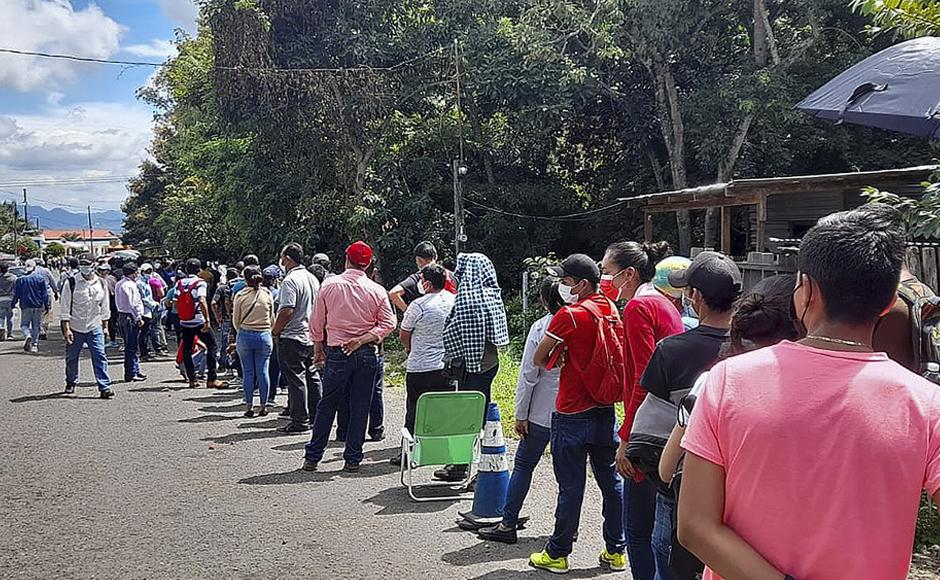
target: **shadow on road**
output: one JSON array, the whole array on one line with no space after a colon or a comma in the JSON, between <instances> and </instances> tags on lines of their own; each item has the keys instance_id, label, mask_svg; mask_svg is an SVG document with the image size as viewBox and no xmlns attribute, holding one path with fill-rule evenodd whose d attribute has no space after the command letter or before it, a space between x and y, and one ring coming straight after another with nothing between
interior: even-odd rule
<instances>
[{"instance_id":1,"label":"shadow on road","mask_svg":"<svg viewBox=\"0 0 940 580\"><path fill-rule=\"evenodd\" d=\"M283 451L285 452L300 451L304 450L306 443L304 440L299 442L282 445L278 445L271 448L274 451Z\"/></svg>"},{"instance_id":2,"label":"shadow on road","mask_svg":"<svg viewBox=\"0 0 940 580\"><path fill-rule=\"evenodd\" d=\"M264 439L282 437L289 437L290 434L281 433L272 429L269 430L245 431L217 437L213 437L201 439L204 441L220 444L227 444L258 439ZM300 434L309 436L309 433L305 434Z\"/></svg>"},{"instance_id":3,"label":"shadow on road","mask_svg":"<svg viewBox=\"0 0 940 580\"><path fill-rule=\"evenodd\" d=\"M532 553L542 550L548 539L547 535L542 537L519 538L519 542L514 545L510 545L480 540L477 544L451 552L443 554L441 558L444 562L456 566L467 566L485 562L496 562L514 560L526 558ZM469 534L474 532L463 532Z\"/></svg>"},{"instance_id":4,"label":"shadow on road","mask_svg":"<svg viewBox=\"0 0 940 580\"><path fill-rule=\"evenodd\" d=\"M361 501L362 503L376 505L382 508L375 515L385 516L390 515L436 513L450 509L462 500L455 500L451 499L424 503L415 502L409 497L406 487L399 485L382 491L370 498ZM439 487L434 491L422 490L422 495L429 496L436 494L445 495L454 493L449 488ZM473 499L468 494L466 500Z\"/></svg>"},{"instance_id":5,"label":"shadow on road","mask_svg":"<svg viewBox=\"0 0 940 580\"><path fill-rule=\"evenodd\" d=\"M198 409L199 411L207 413L220 413L239 412L243 412L245 408L244 403L238 403L240 404L206 406ZM193 399L185 399L189 401Z\"/></svg>"},{"instance_id":6,"label":"shadow on road","mask_svg":"<svg viewBox=\"0 0 940 580\"><path fill-rule=\"evenodd\" d=\"M241 484L252 485L287 485L329 481L333 479L336 474L335 472L308 472L299 469L291 471L260 475L250 477L237 481Z\"/></svg>"},{"instance_id":7,"label":"shadow on road","mask_svg":"<svg viewBox=\"0 0 940 580\"><path fill-rule=\"evenodd\" d=\"M252 422L245 422L237 425L237 428L242 429L276 429L279 423L277 417L272 419L268 419ZM244 410L244 405L242 405L240 409ZM240 416L239 416L239 418L245 418Z\"/></svg>"},{"instance_id":8,"label":"shadow on road","mask_svg":"<svg viewBox=\"0 0 940 580\"><path fill-rule=\"evenodd\" d=\"M185 401L204 403L220 403L237 398L241 398L241 393L228 392L230 393L222 392L217 392L218 393L209 396L191 397L183 399ZM198 389L192 389L193 393L198 392Z\"/></svg>"},{"instance_id":9,"label":"shadow on road","mask_svg":"<svg viewBox=\"0 0 940 580\"><path fill-rule=\"evenodd\" d=\"M222 415L202 415L200 416L179 420L176 422L185 423L190 423L194 424L218 422L236 420L240 418L238 417Z\"/></svg>"},{"instance_id":10,"label":"shadow on road","mask_svg":"<svg viewBox=\"0 0 940 580\"><path fill-rule=\"evenodd\" d=\"M161 386L132 388L126 390L127 392L154 393L180 391L187 391L192 389L187 385L169 386L165 384L161 384ZM178 383L178 381L171 381L174 382ZM163 382L167 384L167 381Z\"/></svg>"},{"instance_id":11,"label":"shadow on road","mask_svg":"<svg viewBox=\"0 0 940 580\"><path fill-rule=\"evenodd\" d=\"M70 398L65 396L62 390L53 393L37 395L29 395L10 399L10 403L38 402L36 401L54 400L58 399L67 400Z\"/></svg>"},{"instance_id":12,"label":"shadow on road","mask_svg":"<svg viewBox=\"0 0 940 580\"><path fill-rule=\"evenodd\" d=\"M545 578L546 575L551 575L542 571L531 568L524 571L501 569L492 571L479 576L476 576L468 580L513 580L520 577ZM621 574L618 572L613 572L597 567L596 568L580 569L571 569L565 576L569 578L593 578L605 575L614 574Z\"/></svg>"}]
</instances>

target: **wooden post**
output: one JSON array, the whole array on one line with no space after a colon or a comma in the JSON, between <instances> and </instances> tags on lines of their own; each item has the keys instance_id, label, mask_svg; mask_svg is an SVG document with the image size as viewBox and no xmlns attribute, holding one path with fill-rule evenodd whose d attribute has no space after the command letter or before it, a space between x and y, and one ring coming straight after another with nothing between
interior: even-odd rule
<instances>
[{"instance_id":1,"label":"wooden post","mask_svg":"<svg viewBox=\"0 0 940 580\"><path fill-rule=\"evenodd\" d=\"M727 256L731 256L731 247L732 243L731 228L732 207L724 206L721 209L721 252Z\"/></svg>"},{"instance_id":2,"label":"wooden post","mask_svg":"<svg viewBox=\"0 0 940 580\"><path fill-rule=\"evenodd\" d=\"M764 252L766 247L766 233L767 211L767 195L763 193L759 195L757 205L757 239L756 241L757 245L756 250L759 252Z\"/></svg>"},{"instance_id":3,"label":"wooden post","mask_svg":"<svg viewBox=\"0 0 940 580\"><path fill-rule=\"evenodd\" d=\"M652 243L653 231L652 214L648 212L644 212L644 241L648 243Z\"/></svg>"}]
</instances>

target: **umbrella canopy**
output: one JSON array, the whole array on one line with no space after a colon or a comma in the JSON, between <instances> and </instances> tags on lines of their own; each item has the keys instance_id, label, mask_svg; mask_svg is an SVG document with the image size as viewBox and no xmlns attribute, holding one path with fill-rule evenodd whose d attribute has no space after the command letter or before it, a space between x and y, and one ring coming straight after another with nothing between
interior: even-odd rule
<instances>
[{"instance_id":1,"label":"umbrella canopy","mask_svg":"<svg viewBox=\"0 0 940 580\"><path fill-rule=\"evenodd\" d=\"M839 75L798 104L797 108L824 119L875 127L940 140L940 37L926 37L903 42L878 53L857 64Z\"/></svg>"}]
</instances>

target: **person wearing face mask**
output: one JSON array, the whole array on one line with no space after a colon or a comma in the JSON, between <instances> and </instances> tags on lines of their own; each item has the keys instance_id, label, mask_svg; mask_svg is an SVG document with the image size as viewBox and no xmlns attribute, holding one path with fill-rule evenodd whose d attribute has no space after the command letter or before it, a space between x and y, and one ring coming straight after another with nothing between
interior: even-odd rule
<instances>
[{"instance_id":1,"label":"person wearing face mask","mask_svg":"<svg viewBox=\"0 0 940 580\"><path fill-rule=\"evenodd\" d=\"M140 331L145 325L144 317L145 309L140 289L137 283L138 275L138 265L132 261L123 265L122 270L123 276L116 286L115 291L115 299L120 318L125 343L124 356L124 382L138 382L146 380L146 376L140 372L139 347L139 341Z\"/></svg>"},{"instance_id":2,"label":"person wearing face mask","mask_svg":"<svg viewBox=\"0 0 940 580\"><path fill-rule=\"evenodd\" d=\"M621 333L619 314L615 304L597 290L602 275L595 261L583 254L572 254L559 265L548 269L550 274L559 278L558 293L567 305L553 316L533 356L534 365L549 369L564 355L551 427L552 462L558 485L558 494L554 530L543 551L530 555L529 565L554 573L566 573L569 569L568 558L578 533L578 525L586 484L586 462L590 461L594 477L602 495L603 533L606 548L599 555L600 565L615 572L626 570L625 547L622 516L623 484L615 469L615 456L618 443L614 405L597 390L611 371L615 372L615 393L623 374L623 368L599 368L595 352L600 340L609 338L601 330L611 324L610 332Z\"/></svg>"},{"instance_id":3,"label":"person wearing face mask","mask_svg":"<svg viewBox=\"0 0 940 580\"><path fill-rule=\"evenodd\" d=\"M66 379L65 394L73 394L79 377L79 360L82 349L87 344L90 353L99 395L103 400L114 396L108 371L108 362L105 350L105 334L110 316L109 293L104 283L97 275L92 261L84 256L78 262L78 275L72 277L62 286L59 318L62 332L66 342Z\"/></svg>"},{"instance_id":4,"label":"person wearing face mask","mask_svg":"<svg viewBox=\"0 0 940 580\"><path fill-rule=\"evenodd\" d=\"M415 262L419 270L388 291L390 300L400 311L405 312L409 304L425 294L421 273L424 267L438 263L438 254L436 248L431 242L425 241L418 244L414 250ZM452 294L456 294L457 288L452 272L445 270L446 281L444 290Z\"/></svg>"},{"instance_id":5,"label":"person wearing face mask","mask_svg":"<svg viewBox=\"0 0 940 580\"><path fill-rule=\"evenodd\" d=\"M656 576L656 566L652 544L656 502L656 487L632 465L627 456L627 444L637 410L647 394L641 383L641 378L657 345L661 340L684 331L679 312L670 300L652 285L656 270L656 265L672 252L667 242L654 243L620 242L608 247L602 262L603 272L611 277L611 291L617 291L628 301L623 313L625 377L623 398L625 414L623 424L620 429L620 444L616 457L618 471L625 478L623 515L631 572L636 580L653 580Z\"/></svg>"},{"instance_id":6,"label":"person wearing face mask","mask_svg":"<svg viewBox=\"0 0 940 580\"><path fill-rule=\"evenodd\" d=\"M722 348L729 336L733 305L742 288L742 274L733 260L717 252L701 252L687 269L674 271L667 277L671 286L683 290L686 298L701 318L699 326L682 334L671 336L659 342L641 378L640 384L648 393L637 411L626 452L632 464L646 480L655 483L655 522L652 535L655 563L655 578L663 580L695 577L687 574L676 576L670 567L672 520L676 500L671 489L659 478L659 464L663 450L676 422L679 401L691 390L699 376L717 362Z\"/></svg>"}]
</instances>

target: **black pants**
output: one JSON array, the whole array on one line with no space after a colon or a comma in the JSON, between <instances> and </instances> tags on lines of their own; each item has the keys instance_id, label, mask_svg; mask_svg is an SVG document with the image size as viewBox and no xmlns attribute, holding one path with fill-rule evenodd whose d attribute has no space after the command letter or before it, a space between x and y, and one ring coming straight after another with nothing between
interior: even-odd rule
<instances>
[{"instance_id":1,"label":"black pants","mask_svg":"<svg viewBox=\"0 0 940 580\"><path fill-rule=\"evenodd\" d=\"M139 349L139 354L142 359L149 358L151 355L149 345L149 338L153 322L153 318L142 318L144 325L140 328L138 337Z\"/></svg>"},{"instance_id":2,"label":"black pants","mask_svg":"<svg viewBox=\"0 0 940 580\"><path fill-rule=\"evenodd\" d=\"M278 341L278 362L281 374L281 381L286 385L288 392L288 411L293 425L306 425L313 422L315 418L317 407L322 396L322 385L319 373L313 363L313 345L306 345L297 340L287 338L283 338Z\"/></svg>"},{"instance_id":3,"label":"black pants","mask_svg":"<svg viewBox=\"0 0 940 580\"><path fill-rule=\"evenodd\" d=\"M202 327L192 327L182 326L183 353L183 361L186 374L190 382L196 382L196 375L193 361L192 352L196 337L205 344L206 350L207 378L209 382L214 382L217 378L216 342L213 331L203 332Z\"/></svg>"},{"instance_id":4,"label":"black pants","mask_svg":"<svg viewBox=\"0 0 940 580\"><path fill-rule=\"evenodd\" d=\"M454 391L454 384L445 378L441 370L434 371L413 373L406 373L406 405L405 426L410 433L414 434L417 402L421 395L432 392Z\"/></svg>"}]
</instances>

